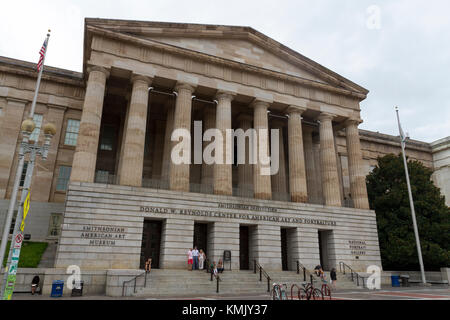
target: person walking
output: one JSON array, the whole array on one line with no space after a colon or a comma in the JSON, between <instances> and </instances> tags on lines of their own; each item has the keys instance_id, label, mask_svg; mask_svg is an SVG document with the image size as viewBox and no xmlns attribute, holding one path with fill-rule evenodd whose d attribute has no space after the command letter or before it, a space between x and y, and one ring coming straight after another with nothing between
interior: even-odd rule
<instances>
[{"instance_id":1,"label":"person walking","mask_svg":"<svg viewBox=\"0 0 450 320\"><path fill-rule=\"evenodd\" d=\"M188 270L191 271L192 271L193 262L193 258L192 249L191 247L188 252Z\"/></svg>"},{"instance_id":2,"label":"person walking","mask_svg":"<svg viewBox=\"0 0 450 320\"><path fill-rule=\"evenodd\" d=\"M198 270L199 264L198 266L199 259L198 261L199 251L198 252L197 248L195 245L193 252L192 250L193 262L193 270Z\"/></svg>"},{"instance_id":3,"label":"person walking","mask_svg":"<svg viewBox=\"0 0 450 320\"><path fill-rule=\"evenodd\" d=\"M212 265L212 272L215 278L219 277L218 276L218 271L217 266L215 260Z\"/></svg>"},{"instance_id":4,"label":"person walking","mask_svg":"<svg viewBox=\"0 0 450 320\"><path fill-rule=\"evenodd\" d=\"M204 250L200 249L199 254L199 269L202 270L204 269L204 263L206 256L203 251Z\"/></svg>"},{"instance_id":5,"label":"person walking","mask_svg":"<svg viewBox=\"0 0 450 320\"><path fill-rule=\"evenodd\" d=\"M330 273L331 285L331 286L334 291L336 288L336 284L337 278L336 269L334 268L333 267Z\"/></svg>"}]
</instances>

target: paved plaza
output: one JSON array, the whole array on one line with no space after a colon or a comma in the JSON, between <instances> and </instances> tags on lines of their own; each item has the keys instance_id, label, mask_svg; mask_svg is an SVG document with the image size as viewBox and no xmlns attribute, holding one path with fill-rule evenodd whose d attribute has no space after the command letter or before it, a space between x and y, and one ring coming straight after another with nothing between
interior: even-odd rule
<instances>
[{"instance_id":1,"label":"paved plaza","mask_svg":"<svg viewBox=\"0 0 450 320\"><path fill-rule=\"evenodd\" d=\"M332 300L450 300L450 286L434 286L432 287L426 287L390 288L388 287L373 291L367 290L342 290L332 293ZM80 297L71 297L69 294L59 298L52 298L47 295L33 295L22 293L14 294L13 300L103 300L185 300L190 301L195 300L199 301L204 300L271 300L270 294L240 295L230 295L232 294L223 295L219 294L215 295L189 296L183 296L159 297L155 298L149 297L122 297L92 296L88 295Z\"/></svg>"}]
</instances>

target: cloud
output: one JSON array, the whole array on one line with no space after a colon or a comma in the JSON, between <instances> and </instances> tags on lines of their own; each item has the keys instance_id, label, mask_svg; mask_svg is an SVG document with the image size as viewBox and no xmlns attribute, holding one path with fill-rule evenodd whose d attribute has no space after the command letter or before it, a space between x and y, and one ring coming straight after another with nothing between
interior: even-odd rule
<instances>
[{"instance_id":1,"label":"cloud","mask_svg":"<svg viewBox=\"0 0 450 320\"><path fill-rule=\"evenodd\" d=\"M58 1L42 0L38 1L8 1L2 4L0 15L0 28L2 35L0 46L0 55L36 62L48 27L53 29L46 64L78 71L82 68L84 17L94 17L139 20L202 23L250 26L370 90L369 96L361 105L364 123L360 128L398 135L393 106L398 105L401 109L402 123L409 131L411 138L430 142L450 135L450 89L448 73L450 69L450 42L445 39L450 32L450 2L443 0L435 0L431 3L419 0L395 0L371 1L367 0L267 1L172 1L134 1ZM366 24L368 17L367 7L376 5L380 10L380 29L369 29Z\"/></svg>"}]
</instances>

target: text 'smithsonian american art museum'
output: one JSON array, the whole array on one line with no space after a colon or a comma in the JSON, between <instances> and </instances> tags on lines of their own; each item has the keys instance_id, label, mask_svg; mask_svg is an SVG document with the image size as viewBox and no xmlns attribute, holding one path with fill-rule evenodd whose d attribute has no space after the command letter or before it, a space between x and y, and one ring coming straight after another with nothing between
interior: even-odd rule
<instances>
[{"instance_id":1,"label":"text 'smithsonian american art museum'","mask_svg":"<svg viewBox=\"0 0 450 320\"><path fill-rule=\"evenodd\" d=\"M209 259L217 261L230 250L232 270L252 270L255 259L266 271L296 270L298 261L311 270L320 263L327 271L343 262L364 273L369 265L381 265L375 213L369 209L365 177L376 164L376 157L390 152L398 154L400 145L395 137L357 129L361 122L360 103L366 98L367 90L249 27L149 22L101 19L85 19L82 73L45 66L35 116L35 139L44 139L39 129L44 122L54 123L57 128L47 161L37 160L31 189L32 209L25 231L32 239L57 242L54 267L64 269L70 265L78 265L83 272L117 269L142 269L146 260L151 257L153 269L187 269L187 250L195 245L203 249ZM5 212L12 189L17 162L15 153L20 141L20 125L29 111L36 79L35 64L8 58L0 58L0 154L0 209ZM233 152L232 163L208 164L193 157L205 150L212 141L202 141L207 130L212 128L225 132L229 129L257 129L258 135L266 134L268 149L272 145L270 129L278 129L279 163L277 174L263 175L261 162L249 163L250 139L246 138L245 163L237 163L237 152ZM171 140L175 129L186 129L192 133L190 163L175 164L171 158L172 148L180 142ZM407 154L433 168L432 149L428 143L408 141Z\"/></svg>"}]
</instances>

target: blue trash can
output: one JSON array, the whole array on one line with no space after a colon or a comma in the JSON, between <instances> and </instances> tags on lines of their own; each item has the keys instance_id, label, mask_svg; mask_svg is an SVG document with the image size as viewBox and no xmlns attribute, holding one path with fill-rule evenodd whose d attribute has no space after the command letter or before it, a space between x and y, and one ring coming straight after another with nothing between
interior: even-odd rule
<instances>
[{"instance_id":1,"label":"blue trash can","mask_svg":"<svg viewBox=\"0 0 450 320\"><path fill-rule=\"evenodd\" d=\"M391 278L392 287L400 287L400 276L396 275L392 275Z\"/></svg>"},{"instance_id":2,"label":"blue trash can","mask_svg":"<svg viewBox=\"0 0 450 320\"><path fill-rule=\"evenodd\" d=\"M63 293L64 281L62 280L54 280L52 284L51 297L62 297Z\"/></svg>"}]
</instances>

